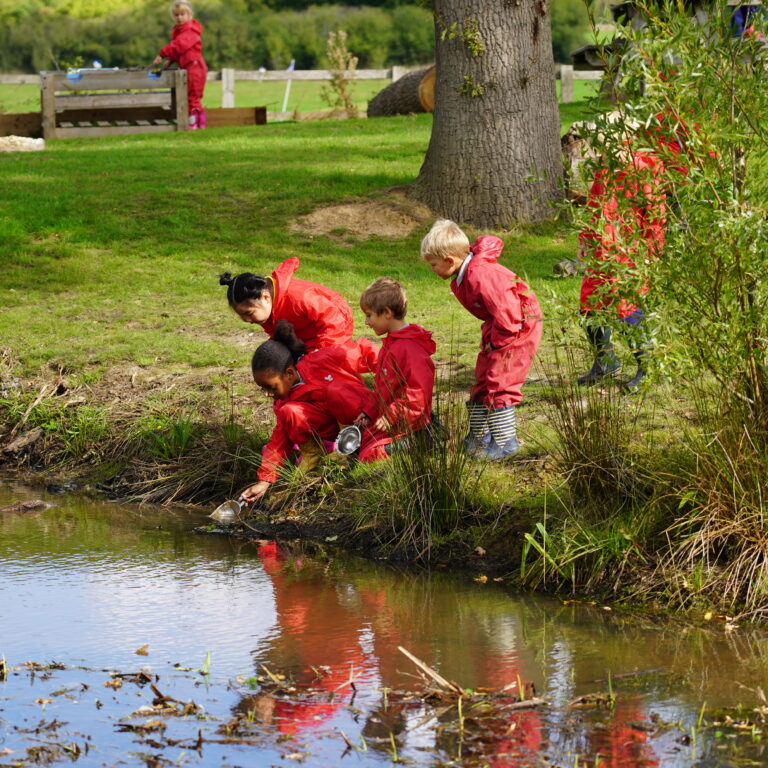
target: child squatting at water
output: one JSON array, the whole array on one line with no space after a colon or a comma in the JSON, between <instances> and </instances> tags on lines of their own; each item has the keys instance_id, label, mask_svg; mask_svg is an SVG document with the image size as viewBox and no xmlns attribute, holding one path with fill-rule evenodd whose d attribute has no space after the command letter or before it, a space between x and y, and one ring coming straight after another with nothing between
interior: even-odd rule
<instances>
[{"instance_id":1,"label":"child squatting at water","mask_svg":"<svg viewBox=\"0 0 768 768\"><path fill-rule=\"evenodd\" d=\"M275 326L273 339L261 344L254 353L251 366L254 381L274 402L275 425L269 441L262 450L262 461L257 473L259 481L244 490L241 497L248 503L258 501L278 478L278 470L296 445L302 457L301 467L305 471L312 470L325 450L324 443L333 443L342 424L350 424L358 413L349 404L359 401L362 394L348 399L336 397L329 403L328 390L332 385L352 394L357 390L367 390L359 374L374 371L379 348L370 340L361 339L307 353L307 345L298 338L292 325L285 320L279 320Z\"/></svg>"},{"instance_id":2,"label":"child squatting at water","mask_svg":"<svg viewBox=\"0 0 768 768\"><path fill-rule=\"evenodd\" d=\"M373 282L361 295L360 306L366 318L366 324L379 336L384 336L383 344L376 364L373 393L366 391L358 404L359 412L354 421L355 425L364 430L359 459L364 462L387 458L394 451L407 446L409 436L427 429L430 425L435 374L435 365L431 356L437 351L431 333L420 326L406 321L407 303L406 292L400 283L390 277L382 277Z\"/></svg>"}]
</instances>

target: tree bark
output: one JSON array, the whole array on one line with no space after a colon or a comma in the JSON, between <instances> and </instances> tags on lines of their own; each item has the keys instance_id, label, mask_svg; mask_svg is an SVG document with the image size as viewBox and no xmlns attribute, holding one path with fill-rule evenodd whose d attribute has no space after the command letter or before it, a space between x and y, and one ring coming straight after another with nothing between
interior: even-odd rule
<instances>
[{"instance_id":1,"label":"tree bark","mask_svg":"<svg viewBox=\"0 0 768 768\"><path fill-rule=\"evenodd\" d=\"M405 75L379 92L369 103L367 111L367 117L379 117L403 114L413 114L431 111L434 105L434 67L428 67Z\"/></svg>"},{"instance_id":2,"label":"tree bark","mask_svg":"<svg viewBox=\"0 0 768 768\"><path fill-rule=\"evenodd\" d=\"M504 228L520 222L535 222L553 217L552 203L562 198L562 165L559 136L559 116L555 85L548 0L435 0L436 36L436 80L434 118L430 143L419 176L411 189L410 195L428 205L440 215L481 228Z\"/></svg>"}]
</instances>

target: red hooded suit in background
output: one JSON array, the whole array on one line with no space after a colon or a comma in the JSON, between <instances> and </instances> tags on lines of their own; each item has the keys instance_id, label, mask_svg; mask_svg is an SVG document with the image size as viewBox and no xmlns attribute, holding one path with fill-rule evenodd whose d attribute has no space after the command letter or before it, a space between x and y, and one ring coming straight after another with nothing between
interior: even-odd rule
<instances>
[{"instance_id":1,"label":"red hooded suit in background","mask_svg":"<svg viewBox=\"0 0 768 768\"><path fill-rule=\"evenodd\" d=\"M647 285L632 285L630 278L634 274L637 261L655 260L663 253L666 210L664 189L665 167L653 154L638 151L632 153L630 163L619 172L599 171L591 188L587 205L593 209L592 225L582 230L579 236L580 249L587 267L582 283L580 297L582 314L613 308L620 318L630 317L638 308L636 301L649 290ZM628 206L621 207L618 200L622 197L631 201Z\"/></svg>"},{"instance_id":2,"label":"red hooded suit in background","mask_svg":"<svg viewBox=\"0 0 768 768\"><path fill-rule=\"evenodd\" d=\"M203 95L208 69L202 54L201 26L196 19L192 19L183 24L174 26L172 30L172 41L161 49L160 56L176 63L187 72L188 100L190 115L196 112L203 113L201 99Z\"/></svg>"}]
</instances>

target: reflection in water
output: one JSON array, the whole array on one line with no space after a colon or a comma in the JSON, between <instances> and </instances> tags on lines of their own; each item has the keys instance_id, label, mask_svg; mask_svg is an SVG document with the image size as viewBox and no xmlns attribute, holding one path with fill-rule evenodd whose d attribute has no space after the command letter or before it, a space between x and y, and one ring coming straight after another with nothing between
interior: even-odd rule
<instances>
[{"instance_id":1,"label":"reflection in water","mask_svg":"<svg viewBox=\"0 0 768 768\"><path fill-rule=\"evenodd\" d=\"M165 675L163 685L203 704L219 722L244 714L268 744L244 760L249 766L278 763L285 740L307 750L304 765L338 763L341 730L355 745L364 738L368 751L354 753L355 765L389 765L394 744L399 754L417 766L453 758L501 768L540 764L544 758L571 765L600 754L603 766L691 765L706 755L719 753L713 740L700 737L693 749L679 740L682 732L659 725L680 720L688 730L697 721L703 700L710 707L735 704L749 697L738 681L768 690L765 637L754 633L728 635L524 595L510 594L499 585L475 583L469 576L398 569L350 558L316 545L240 542L190 533L205 518L189 512L134 508L61 496L56 507L37 514L0 516L0 599L14 617L0 626L0 653L14 666L27 659L127 669L149 666ZM509 696L495 698L493 711L468 711L465 730L458 727L457 712L402 693L423 688L413 665L397 651L401 645L448 678L471 690L508 687ZM11 677L0 701L0 724L14 729L31 717L41 692L16 685ZM111 723L126 713L105 708L100 718L57 699L55 716L76 728L101 727L110 749L123 750ZM244 683L225 688L237 676L266 675L285 673L297 691L248 691ZM607 692L609 672L617 699L615 708L574 709L566 704L579 695ZM507 708L527 684L553 706L514 712ZM172 664L198 668L209 651L213 662L203 690L197 673L177 674ZM0 485L0 506L32 494L21 489ZM207 746L203 765L218 748L225 757L233 746ZM151 650L146 660L134 654L145 643ZM89 682L91 692L104 691L101 680ZM112 707L123 706L115 693Z\"/></svg>"}]
</instances>

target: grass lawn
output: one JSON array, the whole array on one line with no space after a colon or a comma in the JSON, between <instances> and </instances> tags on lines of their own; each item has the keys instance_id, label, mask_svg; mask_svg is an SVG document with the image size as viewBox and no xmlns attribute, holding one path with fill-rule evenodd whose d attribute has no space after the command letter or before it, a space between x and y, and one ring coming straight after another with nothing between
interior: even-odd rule
<instances>
[{"instance_id":1,"label":"grass lawn","mask_svg":"<svg viewBox=\"0 0 768 768\"><path fill-rule=\"evenodd\" d=\"M268 273L276 264L293 255L301 258L300 277L324 283L342 292L356 309L359 294L374 278L386 273L402 281L410 291L410 318L435 331L441 356L448 356L450 345L457 345L468 361L475 354L478 323L452 301L447 284L435 278L417 257L423 230L404 237L355 241L345 236L315 237L289 232L291 222L321 206L364 198L392 186L408 184L417 175L430 135L431 115L381 120L274 124L258 128L222 129L204 132L60 141L50 143L46 152L0 155L6 187L0 205L0 260L0 335L29 375L50 361L75 369L130 360L139 364L246 365L253 327L242 324L228 309L216 276L222 271ZM545 303L564 290L575 295L575 281L559 282L552 277L552 263L575 252L575 238L562 227L551 225L535 230L502 234L508 246L503 262L528 279ZM357 331L366 331L358 309Z\"/></svg>"}]
</instances>

